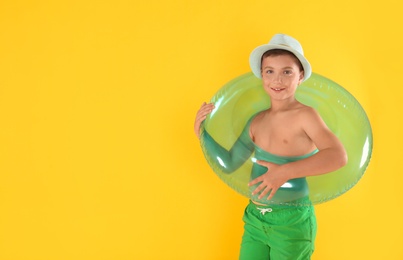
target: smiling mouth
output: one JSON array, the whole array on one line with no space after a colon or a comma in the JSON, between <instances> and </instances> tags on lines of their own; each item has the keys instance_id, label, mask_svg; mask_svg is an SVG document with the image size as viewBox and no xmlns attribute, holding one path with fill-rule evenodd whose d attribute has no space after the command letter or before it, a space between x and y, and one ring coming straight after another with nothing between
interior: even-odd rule
<instances>
[{"instance_id":1,"label":"smiling mouth","mask_svg":"<svg viewBox=\"0 0 403 260\"><path fill-rule=\"evenodd\" d=\"M280 91L285 89L283 88L272 88L272 90L276 91Z\"/></svg>"}]
</instances>

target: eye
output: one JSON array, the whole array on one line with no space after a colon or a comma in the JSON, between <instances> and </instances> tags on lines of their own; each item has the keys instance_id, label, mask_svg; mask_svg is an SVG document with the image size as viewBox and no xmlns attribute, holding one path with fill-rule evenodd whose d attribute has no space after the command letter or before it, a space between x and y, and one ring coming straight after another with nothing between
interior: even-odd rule
<instances>
[{"instance_id":1,"label":"eye","mask_svg":"<svg viewBox=\"0 0 403 260\"><path fill-rule=\"evenodd\" d=\"M291 75L293 73L292 70L285 70L283 73L286 75Z\"/></svg>"},{"instance_id":2,"label":"eye","mask_svg":"<svg viewBox=\"0 0 403 260\"><path fill-rule=\"evenodd\" d=\"M272 74L274 72L272 70L268 69L264 71L266 72L264 73L268 74Z\"/></svg>"}]
</instances>

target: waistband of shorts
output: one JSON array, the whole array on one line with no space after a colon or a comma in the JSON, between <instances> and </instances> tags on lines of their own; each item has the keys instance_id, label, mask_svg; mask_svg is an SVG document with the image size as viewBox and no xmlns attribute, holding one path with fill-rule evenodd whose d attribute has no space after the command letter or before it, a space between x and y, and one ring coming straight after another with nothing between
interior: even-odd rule
<instances>
[{"instance_id":1,"label":"waistband of shorts","mask_svg":"<svg viewBox=\"0 0 403 260\"><path fill-rule=\"evenodd\" d=\"M309 196L307 196L296 200L285 203L277 204L263 204L265 205L256 204L251 200L250 199L250 204L258 208L263 208L282 209L286 208L303 207L309 207L314 206L309 198Z\"/></svg>"}]
</instances>

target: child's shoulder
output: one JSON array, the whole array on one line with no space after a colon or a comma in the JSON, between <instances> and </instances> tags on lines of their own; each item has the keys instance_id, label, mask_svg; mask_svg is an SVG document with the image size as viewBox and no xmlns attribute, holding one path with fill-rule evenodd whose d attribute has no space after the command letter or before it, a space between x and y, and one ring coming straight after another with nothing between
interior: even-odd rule
<instances>
[{"instance_id":1,"label":"child's shoulder","mask_svg":"<svg viewBox=\"0 0 403 260\"><path fill-rule=\"evenodd\" d=\"M318 113L313 107L300 103L299 104L299 105L295 108L298 113L303 114L318 114Z\"/></svg>"},{"instance_id":2,"label":"child's shoulder","mask_svg":"<svg viewBox=\"0 0 403 260\"><path fill-rule=\"evenodd\" d=\"M323 120L320 115L318 111L312 107L302 104L301 105L297 110L298 119L302 122L300 123L309 124L314 124L320 122L324 121Z\"/></svg>"}]
</instances>

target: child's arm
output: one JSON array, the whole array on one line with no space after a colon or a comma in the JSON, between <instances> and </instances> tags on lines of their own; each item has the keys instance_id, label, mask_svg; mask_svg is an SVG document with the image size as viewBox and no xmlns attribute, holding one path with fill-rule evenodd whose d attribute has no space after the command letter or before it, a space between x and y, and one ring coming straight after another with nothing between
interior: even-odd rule
<instances>
[{"instance_id":1,"label":"child's arm","mask_svg":"<svg viewBox=\"0 0 403 260\"><path fill-rule=\"evenodd\" d=\"M271 163L262 161L258 161L258 163L268 168L267 172L259 177L251 181L248 185L252 186L260 182L262 183L254 190L253 195L263 191L258 198L263 198L267 193L271 191L268 200L272 198L277 190L288 180L298 178L323 174L334 171L344 166L347 162L347 155L343 146L337 137L330 131L317 112L312 109L307 109L300 115L301 122L299 122L306 134L318 148L319 152L308 158L282 165L278 165Z\"/></svg>"},{"instance_id":2,"label":"child's arm","mask_svg":"<svg viewBox=\"0 0 403 260\"><path fill-rule=\"evenodd\" d=\"M200 138L210 160L215 162L215 163L223 172L227 173L231 173L237 169L244 164L246 160L250 157L254 149L253 144L249 137L248 127L246 127L229 151L216 142L212 137L207 131L200 133L200 128L201 124L209 113L214 109L214 104L206 104L204 103L198 112L196 118L194 128L196 135Z\"/></svg>"}]
</instances>

